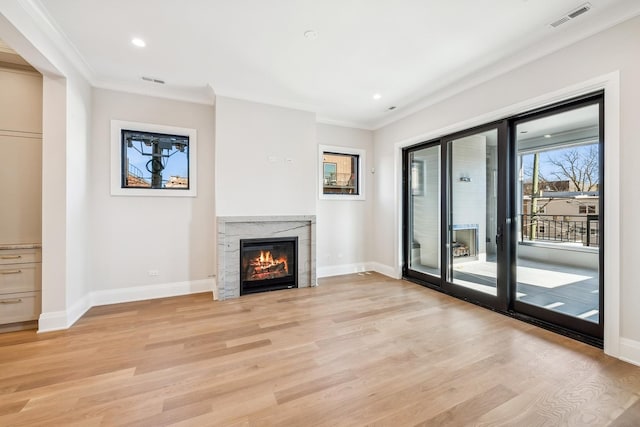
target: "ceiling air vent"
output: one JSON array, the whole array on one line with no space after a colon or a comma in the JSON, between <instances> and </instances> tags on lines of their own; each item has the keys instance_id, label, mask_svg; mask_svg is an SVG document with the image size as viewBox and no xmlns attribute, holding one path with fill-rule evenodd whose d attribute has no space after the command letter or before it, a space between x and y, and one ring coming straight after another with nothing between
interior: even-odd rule
<instances>
[{"instance_id":1,"label":"ceiling air vent","mask_svg":"<svg viewBox=\"0 0 640 427\"><path fill-rule=\"evenodd\" d=\"M572 19L576 18L576 17L585 13L591 9L591 6L588 2L577 9L573 11L568 14L568 17Z\"/></svg>"},{"instance_id":2,"label":"ceiling air vent","mask_svg":"<svg viewBox=\"0 0 640 427\"><path fill-rule=\"evenodd\" d=\"M569 21L571 19L567 16L565 16L557 20L550 24L551 27L557 27L564 23Z\"/></svg>"},{"instance_id":3,"label":"ceiling air vent","mask_svg":"<svg viewBox=\"0 0 640 427\"><path fill-rule=\"evenodd\" d=\"M556 28L561 25L589 11L593 6L589 3L585 3L569 12L565 15L559 18L550 24L551 27Z\"/></svg>"},{"instance_id":4,"label":"ceiling air vent","mask_svg":"<svg viewBox=\"0 0 640 427\"><path fill-rule=\"evenodd\" d=\"M159 84L165 84L165 81L160 79L149 77L144 76L143 75L142 80Z\"/></svg>"}]
</instances>

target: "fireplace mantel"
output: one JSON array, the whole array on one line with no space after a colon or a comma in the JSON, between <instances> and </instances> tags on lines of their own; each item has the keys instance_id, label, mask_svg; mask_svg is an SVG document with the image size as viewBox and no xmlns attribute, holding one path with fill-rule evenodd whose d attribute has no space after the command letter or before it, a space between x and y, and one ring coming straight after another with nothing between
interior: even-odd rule
<instances>
[{"instance_id":1,"label":"fireplace mantel","mask_svg":"<svg viewBox=\"0 0 640 427\"><path fill-rule=\"evenodd\" d=\"M316 286L316 217L312 215L305 216L225 216L217 217L217 295L220 300L239 297L240 293L240 239L279 237L298 237L298 287Z\"/></svg>"}]
</instances>

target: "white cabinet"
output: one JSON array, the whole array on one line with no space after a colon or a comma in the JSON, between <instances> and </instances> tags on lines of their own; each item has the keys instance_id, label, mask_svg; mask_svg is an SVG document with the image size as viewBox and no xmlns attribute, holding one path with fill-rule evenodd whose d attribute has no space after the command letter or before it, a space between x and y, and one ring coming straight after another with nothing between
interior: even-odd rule
<instances>
[{"instance_id":1,"label":"white cabinet","mask_svg":"<svg viewBox=\"0 0 640 427\"><path fill-rule=\"evenodd\" d=\"M37 320L41 311L41 253L39 245L12 245L10 246L0 246L0 325Z\"/></svg>"},{"instance_id":2,"label":"white cabinet","mask_svg":"<svg viewBox=\"0 0 640 427\"><path fill-rule=\"evenodd\" d=\"M0 97L0 129L7 131L16 131L26 133L34 133L38 134L42 132L42 76L38 73L13 69L4 67L0 63L0 87L2 90Z\"/></svg>"},{"instance_id":3,"label":"white cabinet","mask_svg":"<svg viewBox=\"0 0 640 427\"><path fill-rule=\"evenodd\" d=\"M40 248L42 215L42 76L34 70L28 71L0 62L0 183L0 200L2 204L0 211L0 332L34 327L41 312L41 252Z\"/></svg>"}]
</instances>

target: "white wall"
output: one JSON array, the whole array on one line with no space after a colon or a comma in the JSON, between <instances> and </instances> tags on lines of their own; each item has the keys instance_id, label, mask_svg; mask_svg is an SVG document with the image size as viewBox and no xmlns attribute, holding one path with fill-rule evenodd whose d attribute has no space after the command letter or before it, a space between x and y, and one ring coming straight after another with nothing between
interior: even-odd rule
<instances>
[{"instance_id":1,"label":"white wall","mask_svg":"<svg viewBox=\"0 0 640 427\"><path fill-rule=\"evenodd\" d=\"M375 190L370 166L373 160L373 135L371 131L321 124L317 124L317 144L361 149L365 151L366 163L363 175L365 191L365 200L318 200L317 211L317 259L318 277L356 272L370 269L374 254L371 247L371 236L374 231L372 216L373 199ZM319 152L316 148L316 161L319 168ZM314 181L315 189L319 186ZM313 193L318 197L316 189Z\"/></svg>"},{"instance_id":2,"label":"white wall","mask_svg":"<svg viewBox=\"0 0 640 427\"><path fill-rule=\"evenodd\" d=\"M66 305L69 310L90 292L93 281L89 258L90 238L89 233L90 197L93 192L91 186L90 166L91 116L91 88L87 83L80 85L68 85L66 96L67 106L66 113L67 117L66 174L67 193L66 206L66 225L68 245L66 255L67 285Z\"/></svg>"},{"instance_id":3,"label":"white wall","mask_svg":"<svg viewBox=\"0 0 640 427\"><path fill-rule=\"evenodd\" d=\"M157 295L155 288L164 288L208 280L215 273L214 144L214 108L210 106L169 100L102 89L93 89L92 144L89 166L91 181L91 216L88 246L90 253L90 267L94 304L117 301L116 291L131 296L122 299L135 299ZM127 196L111 196L110 191L110 129L111 119L197 129L197 197ZM158 270L158 276L149 276L149 270ZM138 296L132 294L133 287Z\"/></svg>"},{"instance_id":4,"label":"white wall","mask_svg":"<svg viewBox=\"0 0 640 427\"><path fill-rule=\"evenodd\" d=\"M620 273L620 302L615 295L608 295L615 305L620 303L619 320L617 313L608 313L612 316L605 328L620 321L620 345L628 347L620 352L634 353L636 362L640 364L640 313L635 305L640 299L640 287L636 286L637 243L640 239L640 228L635 226L640 205L635 178L640 147L636 142L640 133L640 50L636 47L640 36L640 18L634 18L608 30L553 53L422 110L375 132L376 176L375 223L380 225L376 230L375 244L377 256L375 260L397 271L400 263L399 250L398 193L400 174L398 167L398 147L501 118L514 105L532 105L548 96L619 71L619 105L614 102L605 105L605 114L617 118L618 108L620 112L618 123L605 123L605 131L616 139L608 142L620 146L619 158L612 159L605 157L605 174L609 175L610 184L619 178L621 199L619 225L624 232L619 236L620 247L608 247L608 253L620 253L619 259L612 261ZM620 168L613 167L607 170L607 166L620 162ZM616 227L617 218L609 218ZM607 348L607 335L605 331L605 348Z\"/></svg>"},{"instance_id":5,"label":"white wall","mask_svg":"<svg viewBox=\"0 0 640 427\"><path fill-rule=\"evenodd\" d=\"M216 97L216 208L218 216L295 215L316 215L316 170L317 150L315 114L306 112L224 97Z\"/></svg>"}]
</instances>

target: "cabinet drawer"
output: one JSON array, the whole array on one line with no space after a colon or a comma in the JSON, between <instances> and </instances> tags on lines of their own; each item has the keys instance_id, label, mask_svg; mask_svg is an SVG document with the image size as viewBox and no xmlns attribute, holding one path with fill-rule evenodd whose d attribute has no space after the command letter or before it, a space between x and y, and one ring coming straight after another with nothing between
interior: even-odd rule
<instances>
[{"instance_id":1,"label":"cabinet drawer","mask_svg":"<svg viewBox=\"0 0 640 427\"><path fill-rule=\"evenodd\" d=\"M5 265L0 265L0 298L3 294L10 293L36 291L40 291L40 264L10 264Z\"/></svg>"},{"instance_id":2,"label":"cabinet drawer","mask_svg":"<svg viewBox=\"0 0 640 427\"><path fill-rule=\"evenodd\" d=\"M0 324L26 321L37 320L39 316L41 308L40 292L30 292L28 293L20 293L0 295Z\"/></svg>"},{"instance_id":3,"label":"cabinet drawer","mask_svg":"<svg viewBox=\"0 0 640 427\"><path fill-rule=\"evenodd\" d=\"M41 258L39 249L13 249L11 250L0 250L0 265L26 263L40 262Z\"/></svg>"}]
</instances>

